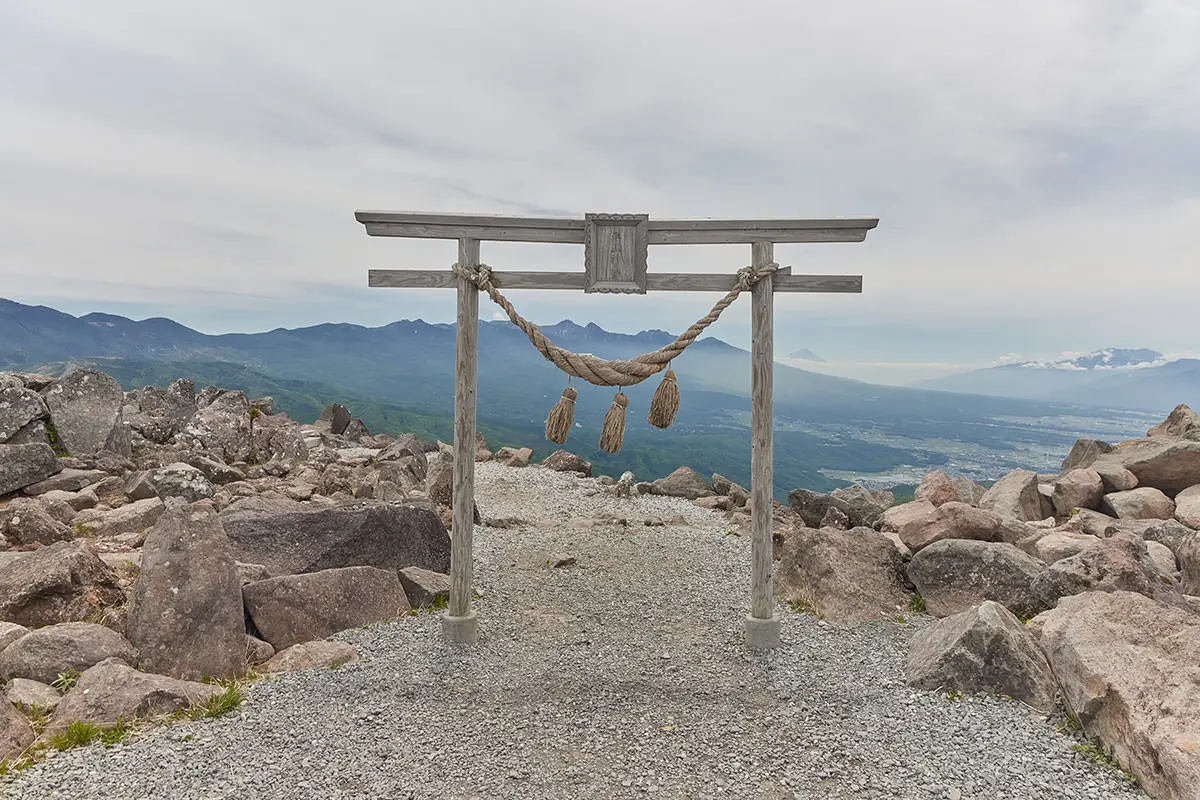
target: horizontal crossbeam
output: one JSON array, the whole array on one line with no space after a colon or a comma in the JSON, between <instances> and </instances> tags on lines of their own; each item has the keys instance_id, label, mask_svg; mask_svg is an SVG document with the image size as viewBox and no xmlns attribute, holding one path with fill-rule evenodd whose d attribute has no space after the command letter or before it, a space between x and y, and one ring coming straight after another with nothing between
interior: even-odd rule
<instances>
[{"instance_id":1,"label":"horizontal crossbeam","mask_svg":"<svg viewBox=\"0 0 1200 800\"><path fill-rule=\"evenodd\" d=\"M827 293L862 293L862 277L855 275L792 275L788 267L775 272L773 289L777 292ZM498 271L491 273L493 284L503 290L530 289L584 290L586 283L586 273L538 272L510 272ZM375 288L456 288L458 278L449 270L395 270L375 269L369 271L368 286ZM736 276L730 274L649 273L647 277L647 291L729 291L736 281Z\"/></svg>"},{"instance_id":2,"label":"horizontal crossbeam","mask_svg":"<svg viewBox=\"0 0 1200 800\"><path fill-rule=\"evenodd\" d=\"M585 240L585 220L569 218L542 218L483 215L356 211L355 219L364 225L369 236L456 239L583 244ZM763 242L786 243L854 242L864 241L868 231L878 226L878 219L676 220L651 220L647 230L648 244L729 244Z\"/></svg>"}]
</instances>

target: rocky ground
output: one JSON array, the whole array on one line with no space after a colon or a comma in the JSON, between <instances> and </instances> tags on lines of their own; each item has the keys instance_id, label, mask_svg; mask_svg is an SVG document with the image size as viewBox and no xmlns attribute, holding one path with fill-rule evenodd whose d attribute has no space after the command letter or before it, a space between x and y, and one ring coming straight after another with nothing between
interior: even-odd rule
<instances>
[{"instance_id":1,"label":"rocky ground","mask_svg":"<svg viewBox=\"0 0 1200 800\"><path fill-rule=\"evenodd\" d=\"M0 786L16 797L290 797L501 796L1020 797L1141 797L1117 765L1161 800L1200 799L1200 417L1182 405L1144 438L1116 445L1080 439L1055 475L1015 470L986 488L962 477L931 472L908 504L857 485L825 495L798 489L774 507L774 587L784 621L784 644L776 653L749 653L741 639L748 597L750 500L744 487L683 467L655 481L592 475L591 464L562 449L533 467L529 448L477 448L477 583L483 642L475 649L446 649L436 622L448 588L452 449L417 437L376 435L336 404L310 425L274 413L272 400L183 382L126 393L104 373L82 368L62 378L0 372L0 724ZM97 736L114 748L62 749ZM272 676L249 685L246 704L236 702L245 676Z\"/></svg>"},{"instance_id":2,"label":"rocky ground","mask_svg":"<svg viewBox=\"0 0 1200 800\"><path fill-rule=\"evenodd\" d=\"M619 498L594 481L567 473L480 464L478 505L490 516L514 520L502 528L482 526L476 532L482 642L473 650L442 645L436 614L427 613L336 635L357 648L360 661L340 668L304 671L255 683L241 709L220 719L157 728L111 748L97 746L56 754L5 786L11 798L182 798L626 797L1131 798L1143 795L1115 772L1071 750L1079 740L1018 701L908 689L904 680L908 638L927 621L880 620L852 629L834 627L811 615L784 611L783 648L771 654L751 655L741 642L748 589L749 541L730 532L727 520L684 499L647 496Z\"/></svg>"}]
</instances>

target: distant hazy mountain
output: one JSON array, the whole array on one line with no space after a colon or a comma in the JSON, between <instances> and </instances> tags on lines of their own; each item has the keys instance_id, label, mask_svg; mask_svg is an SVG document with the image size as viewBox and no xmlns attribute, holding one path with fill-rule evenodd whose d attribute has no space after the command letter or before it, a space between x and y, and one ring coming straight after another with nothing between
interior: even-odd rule
<instances>
[{"instance_id":1,"label":"distant hazy mountain","mask_svg":"<svg viewBox=\"0 0 1200 800\"><path fill-rule=\"evenodd\" d=\"M326 402L347 400L371 409L369 422L381 430L425 430L447 438L453 406L455 326L403 320L374 329L345 323L252 334L205 335L161 317L140 321L95 312L78 318L50 309L0 300L0 368L66 368L70 362L88 361L113 374L129 388L147 384L164 385L176 376L276 396L277 406L305 421ZM986 479L1014 466L1043 467L1060 460L1077 434L1116 439L1141 434L1154 421L1120 414L1097 415L1071 406L868 384L776 364L774 377L776 488L830 488L855 475L918 476L929 468L946 467ZM573 381L578 390L575 431L567 445L612 473L632 468L639 476L658 476L683 463L745 482L749 480L750 354L715 338L700 339L673 364L683 399L675 426L665 432L650 426L644 416L658 379L624 389L630 398L625 448L614 456L596 448L600 424L616 390ZM498 444L532 445L540 456L550 450L541 433L545 416L567 383L566 377L542 357L510 322L480 321L478 411L481 428L501 438ZM563 347L613 358L629 358L668 343L674 337L663 331L620 334L566 320L541 330ZM1064 420L1052 431L1046 420Z\"/></svg>"},{"instance_id":2,"label":"distant hazy mountain","mask_svg":"<svg viewBox=\"0 0 1200 800\"><path fill-rule=\"evenodd\" d=\"M1200 359L1167 359L1160 353L1151 349L1107 348L1082 355L1047 361L1024 361L921 381L913 385L923 388L997 396L1083 404L1101 407L1139 409L1160 413L1168 412L1181 402L1200 404Z\"/></svg>"},{"instance_id":3,"label":"distant hazy mountain","mask_svg":"<svg viewBox=\"0 0 1200 800\"><path fill-rule=\"evenodd\" d=\"M818 363L826 363L826 360L813 353L810 349L800 348L789 353L787 357L791 359L803 360Z\"/></svg>"}]
</instances>

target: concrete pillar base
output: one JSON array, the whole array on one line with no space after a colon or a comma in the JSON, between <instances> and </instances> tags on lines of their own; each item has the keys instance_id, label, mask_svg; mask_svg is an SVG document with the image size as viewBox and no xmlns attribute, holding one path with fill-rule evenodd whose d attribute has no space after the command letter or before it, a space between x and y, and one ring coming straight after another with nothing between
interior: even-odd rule
<instances>
[{"instance_id":1,"label":"concrete pillar base","mask_svg":"<svg viewBox=\"0 0 1200 800\"><path fill-rule=\"evenodd\" d=\"M452 616L447 614L442 617L442 628L444 641L451 643L474 644L478 642L478 620L474 611L470 611L464 616Z\"/></svg>"},{"instance_id":2,"label":"concrete pillar base","mask_svg":"<svg viewBox=\"0 0 1200 800\"><path fill-rule=\"evenodd\" d=\"M766 620L752 616L747 616L745 634L745 639L747 647L754 650L766 650L778 648L780 641L780 619L776 614Z\"/></svg>"}]
</instances>

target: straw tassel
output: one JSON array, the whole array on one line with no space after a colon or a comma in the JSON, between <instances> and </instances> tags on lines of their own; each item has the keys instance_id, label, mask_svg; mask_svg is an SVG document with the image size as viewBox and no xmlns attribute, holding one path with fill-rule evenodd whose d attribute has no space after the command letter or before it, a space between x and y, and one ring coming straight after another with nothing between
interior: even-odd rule
<instances>
[{"instance_id":1,"label":"straw tassel","mask_svg":"<svg viewBox=\"0 0 1200 800\"><path fill-rule=\"evenodd\" d=\"M666 429L672 424L680 403L680 395L677 385L675 373L668 368L663 378L651 401L648 416L648 422L656 427Z\"/></svg>"},{"instance_id":2,"label":"straw tassel","mask_svg":"<svg viewBox=\"0 0 1200 800\"><path fill-rule=\"evenodd\" d=\"M574 408L578 393L575 388L568 386L562 393L561 397L552 409L546 421L546 438L556 443L561 444L567 440L568 434L573 424Z\"/></svg>"},{"instance_id":3,"label":"straw tassel","mask_svg":"<svg viewBox=\"0 0 1200 800\"><path fill-rule=\"evenodd\" d=\"M600 448L609 453L615 453L619 451L622 445L625 426L625 415L628 404L628 397L622 392L618 392L614 397L613 402L605 416L599 444Z\"/></svg>"}]
</instances>

